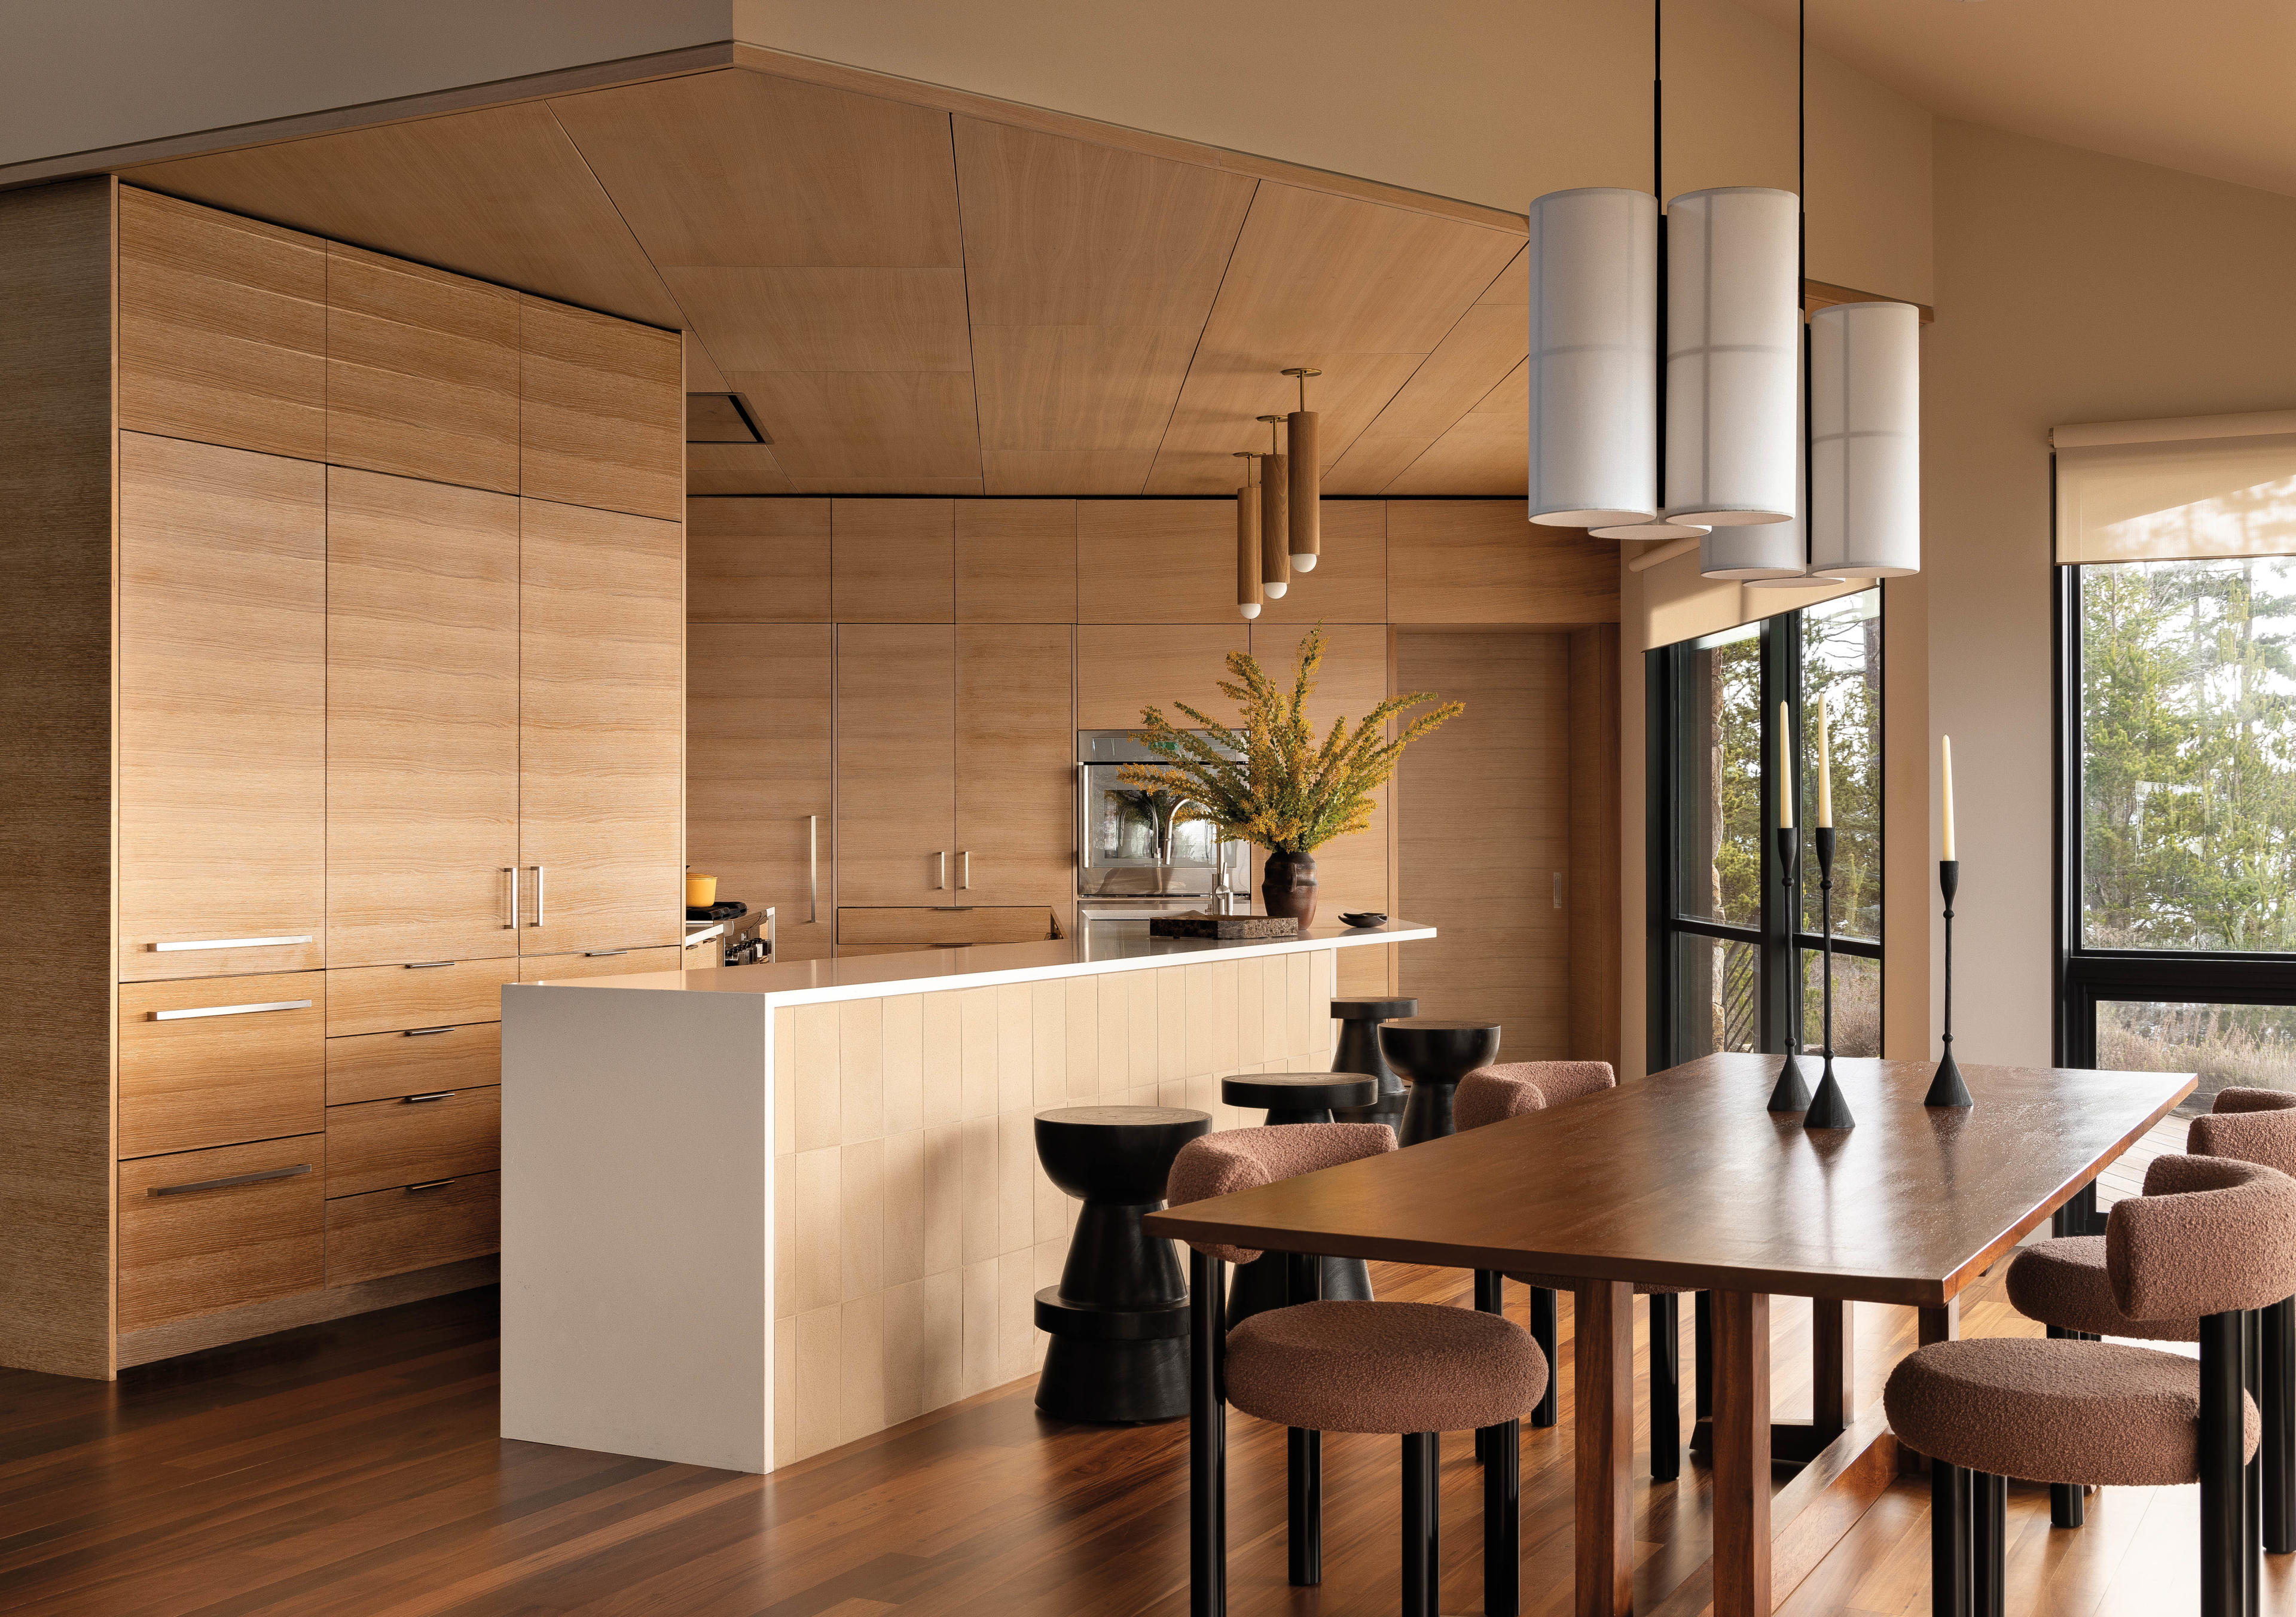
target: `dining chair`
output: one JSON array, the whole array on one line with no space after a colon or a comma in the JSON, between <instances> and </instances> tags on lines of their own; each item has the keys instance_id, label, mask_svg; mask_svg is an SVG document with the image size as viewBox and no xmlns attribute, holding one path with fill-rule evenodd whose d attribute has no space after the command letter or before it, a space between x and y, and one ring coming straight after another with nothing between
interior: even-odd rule
<instances>
[{"instance_id":1,"label":"dining chair","mask_svg":"<svg viewBox=\"0 0 2296 1617\"><path fill-rule=\"evenodd\" d=\"M1191 1242L1191 1617L1218 1617L1226 1612L1226 1405L1287 1427L1289 1580L1297 1587L1322 1583L1321 1433L1332 1431L1400 1436L1402 1451L1402 1609L1406 1617L1434 1617L1438 1610L1440 1432L1469 1429L1489 1432L1494 1459L1484 1467L1484 1609L1494 1617L1516 1617L1520 1611L1520 1416L1540 1398L1548 1380L1548 1361L1526 1333L1506 1319L1474 1310L1423 1303L1318 1300L1319 1266L1311 1255L1288 1257L1297 1301L1226 1329L1222 1296L1226 1266L1260 1260L1260 1251ZM1174 1206L1231 1194L1395 1150L1395 1133L1383 1124L1283 1124L1225 1131L1192 1141L1174 1161L1166 1198Z\"/></svg>"},{"instance_id":2,"label":"dining chair","mask_svg":"<svg viewBox=\"0 0 2296 1617\"><path fill-rule=\"evenodd\" d=\"M1932 1491L1932 1613L2000 1617L2005 1608L2005 1478L2080 1486L2150 1487L2200 1483L2202 1617L2242 1617L2249 1576L2242 1470L2261 1436L2259 1412L2242 1384L2243 1315L2296 1293L2296 1180L2268 1167L2221 1157L2168 1155L2150 1164L2141 1196L2123 1199L2112 1209L2105 1237L2105 1268L2114 1304L2128 1321L2199 1320L2200 1359L2120 1343L2023 1338L1964 1339L1925 1345L1898 1363L1884 1389L1885 1415L1904 1446L1930 1458Z\"/></svg>"},{"instance_id":3,"label":"dining chair","mask_svg":"<svg viewBox=\"0 0 2296 1617\"><path fill-rule=\"evenodd\" d=\"M1603 1062L1549 1061L1499 1063L1476 1070L1462 1079L1453 1100L1456 1126L1462 1131L1550 1107L1616 1086L1614 1068ZM1635 1293L1648 1298L1651 1420L1651 1474L1653 1481L1677 1481L1681 1465L1679 1296L1687 1289L1636 1283ZM1505 1278L1530 1285L1531 1335L1551 1363L1557 1349L1557 1293L1574 1289L1569 1276L1477 1271L1476 1306L1494 1313L1503 1310ZM1557 1418L1555 1393L1551 1383L1531 1418L1533 1428L1553 1427Z\"/></svg>"},{"instance_id":4,"label":"dining chair","mask_svg":"<svg viewBox=\"0 0 2296 1617\"><path fill-rule=\"evenodd\" d=\"M2193 1342L2199 1339L2200 1319L2130 1320L2120 1313L2111 1289L2103 1236L2068 1236L2043 1242L2018 1252L2007 1273L2007 1296L2017 1311L2045 1325L2053 1339L2095 1340L2104 1336ZM2284 1298L2258 1312L2249 1345L2247 1384L2260 1406L2264 1437L2252 1481L2260 1548L2275 1555L2296 1552L2296 1298ZM2231 1088L2218 1093L2210 1114L2194 1119L2188 1129L2187 1153L2254 1161L2296 1177L2296 1093L2251 1088ZM2052 1487L2052 1525L2077 1529L2086 1522L2085 1490L2056 1484Z\"/></svg>"}]
</instances>

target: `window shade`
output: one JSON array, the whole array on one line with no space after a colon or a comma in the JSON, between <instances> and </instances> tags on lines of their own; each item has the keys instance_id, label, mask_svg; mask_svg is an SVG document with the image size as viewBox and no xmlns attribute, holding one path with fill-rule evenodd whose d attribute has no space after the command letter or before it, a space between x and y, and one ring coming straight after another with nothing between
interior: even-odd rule
<instances>
[{"instance_id":1,"label":"window shade","mask_svg":"<svg viewBox=\"0 0 2296 1617\"><path fill-rule=\"evenodd\" d=\"M2056 560L2058 564L2296 554L2296 412L2270 412L2251 415L2086 424L2056 429Z\"/></svg>"}]
</instances>

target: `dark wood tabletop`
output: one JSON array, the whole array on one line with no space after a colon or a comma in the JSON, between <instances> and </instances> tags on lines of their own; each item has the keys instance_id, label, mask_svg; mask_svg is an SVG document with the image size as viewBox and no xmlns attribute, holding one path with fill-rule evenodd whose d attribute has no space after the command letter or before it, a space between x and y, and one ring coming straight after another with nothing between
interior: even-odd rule
<instances>
[{"instance_id":1,"label":"dark wood tabletop","mask_svg":"<svg viewBox=\"0 0 2296 1617\"><path fill-rule=\"evenodd\" d=\"M1308 1176L1151 1215L1151 1234L1274 1250L1932 1308L1941 1307L2193 1092L2194 1075L1966 1065L1973 1109L1930 1111L1920 1104L1935 1071L1931 1063L1837 1058L1835 1069L1859 1125L1850 1131L1813 1132L1763 1108L1780 1062L1775 1055L1710 1055L1577 1102Z\"/></svg>"}]
</instances>

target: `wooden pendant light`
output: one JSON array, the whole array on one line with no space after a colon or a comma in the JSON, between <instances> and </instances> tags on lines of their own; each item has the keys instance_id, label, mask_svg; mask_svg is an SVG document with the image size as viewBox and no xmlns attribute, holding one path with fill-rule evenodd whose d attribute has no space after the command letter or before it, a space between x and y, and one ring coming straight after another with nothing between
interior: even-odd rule
<instances>
[{"instance_id":1,"label":"wooden pendant light","mask_svg":"<svg viewBox=\"0 0 2296 1617\"><path fill-rule=\"evenodd\" d=\"M1252 483L1252 463L1259 458L1255 451L1237 451L1236 456L1246 460L1246 482L1236 490L1237 570L1237 597L1239 614L1247 620L1256 619L1262 612L1261 547L1259 499L1261 490Z\"/></svg>"},{"instance_id":2,"label":"wooden pendant light","mask_svg":"<svg viewBox=\"0 0 2296 1617\"><path fill-rule=\"evenodd\" d=\"M1271 449L1264 461L1260 488L1261 577L1267 599L1281 599L1287 592L1291 577L1288 507L1288 467L1278 440L1278 430L1285 418L1275 414L1256 418L1270 425Z\"/></svg>"},{"instance_id":3,"label":"wooden pendant light","mask_svg":"<svg viewBox=\"0 0 2296 1617\"><path fill-rule=\"evenodd\" d=\"M1290 566L1302 572L1312 571L1318 562L1320 547L1320 464L1318 450L1318 415L1306 409L1305 380L1321 374L1319 369L1293 366L1282 373L1300 380L1300 408L1288 416L1288 533Z\"/></svg>"}]
</instances>

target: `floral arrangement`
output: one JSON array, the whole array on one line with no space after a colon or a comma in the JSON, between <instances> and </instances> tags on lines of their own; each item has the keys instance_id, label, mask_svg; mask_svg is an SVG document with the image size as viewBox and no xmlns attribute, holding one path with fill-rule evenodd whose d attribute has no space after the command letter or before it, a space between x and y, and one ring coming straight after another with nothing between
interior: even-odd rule
<instances>
[{"instance_id":1,"label":"floral arrangement","mask_svg":"<svg viewBox=\"0 0 2296 1617\"><path fill-rule=\"evenodd\" d=\"M1172 705L1207 734L1176 728L1156 707L1145 707L1137 739L1168 763L1127 765L1120 776L1128 786L1183 796L1182 818L1211 822L1223 839L1247 841L1272 852L1305 853L1331 840L1367 828L1374 811L1373 793L1391 777L1405 747L1465 710L1463 703L1450 702L1414 718L1391 740L1384 735L1390 719L1415 706L1439 700L1431 692L1388 698L1354 724L1340 717L1319 744L1305 709L1325 645L1320 625L1301 644L1290 691L1278 687L1249 653L1231 653L1226 661L1231 677L1217 687L1236 703L1243 717L1242 728L1220 724L1185 702Z\"/></svg>"}]
</instances>

